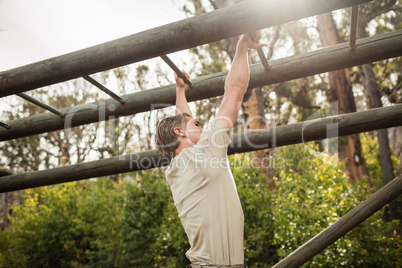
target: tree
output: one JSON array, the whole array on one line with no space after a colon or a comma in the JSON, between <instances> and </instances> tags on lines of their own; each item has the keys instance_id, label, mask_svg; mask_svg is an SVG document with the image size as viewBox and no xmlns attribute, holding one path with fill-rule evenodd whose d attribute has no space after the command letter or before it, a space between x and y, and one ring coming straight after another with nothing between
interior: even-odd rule
<instances>
[{"instance_id":1,"label":"tree","mask_svg":"<svg viewBox=\"0 0 402 268\"><path fill-rule=\"evenodd\" d=\"M0 148L0 159L10 170L14 174L52 168L69 165L91 160L96 156L100 158L105 158L132 152L135 143L143 150L151 147L150 143L152 130L141 127L139 122L143 116L138 115L139 120L134 120L130 117L109 120L109 121L76 127L68 130L57 131L5 141ZM97 101L108 96L103 95L100 91L82 79L76 79L65 83L35 90L29 93L35 98L57 109L72 107L85 103ZM6 122L45 112L42 108L16 97L9 103L10 109L2 112L2 119ZM126 67L121 67L108 72L101 73L96 79L103 79L102 83L107 84L108 80L114 81L118 90L118 94L122 93L132 83L128 78L130 70ZM0 193L1 200L0 204L2 228L7 228L9 223L8 218L12 211L11 206L21 201L21 192ZM144 79L147 70L146 66L135 70L138 74L137 88L142 86L140 79ZM138 143L134 134L137 129L138 135ZM112 177L117 180L119 174ZM145 122L149 127L151 123Z\"/></svg>"},{"instance_id":2,"label":"tree","mask_svg":"<svg viewBox=\"0 0 402 268\"><path fill-rule=\"evenodd\" d=\"M331 95L331 100L336 99L339 101L339 113L347 113L356 112L356 104L355 104L350 76L348 69L343 69L328 73L329 83L329 90ZM346 159L346 166L349 172L352 184L363 179L363 175L367 175L367 171L365 166L365 162L361 147L361 143L358 135L350 135L345 137L346 141L340 144L339 151L341 159ZM340 43L338 31L331 13L328 13L317 16L317 29L320 34L321 42L323 46L328 46ZM336 92L337 99L334 94Z\"/></svg>"},{"instance_id":3,"label":"tree","mask_svg":"<svg viewBox=\"0 0 402 268\"><path fill-rule=\"evenodd\" d=\"M392 10L396 13L396 17L400 17L401 3L396 4L396 0L390 0L388 1L375 1L364 5L360 8L357 32L357 38L362 38L367 37L366 27L373 19L382 14ZM370 109L382 107L383 105L381 99L382 96L373 67L373 64L365 64L361 66L363 74L365 95L367 99L367 105ZM384 185L391 181L394 177L394 171L391 159L391 151L389 145L388 133L387 129L376 130L379 147L379 151L380 163L382 171L383 183ZM390 203L389 212L389 216L387 218L391 220L401 218L401 217L398 207L398 199L396 199Z\"/></svg>"}]
</instances>

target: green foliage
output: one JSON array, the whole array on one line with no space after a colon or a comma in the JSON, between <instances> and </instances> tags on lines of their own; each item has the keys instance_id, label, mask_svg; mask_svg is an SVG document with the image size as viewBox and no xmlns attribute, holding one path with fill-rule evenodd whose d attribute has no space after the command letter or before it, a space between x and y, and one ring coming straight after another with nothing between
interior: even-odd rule
<instances>
[{"instance_id":1,"label":"green foliage","mask_svg":"<svg viewBox=\"0 0 402 268\"><path fill-rule=\"evenodd\" d=\"M281 150L277 157L286 159L286 167L282 169L280 175L281 179L275 195L275 200L272 206L272 212L275 223L274 231L275 235L274 244L279 245L278 256L282 259L324 229L329 226L349 211L371 195L370 185L365 180L353 186L349 185L348 179L337 163L337 159L317 152L317 148L312 148L305 145L288 146L285 150ZM400 254L401 248L397 241L400 239L400 222L383 222L381 218L382 213L378 212L316 256L305 265L315 267L337 267L341 266L352 267L398 267L401 262Z\"/></svg>"},{"instance_id":2,"label":"green foliage","mask_svg":"<svg viewBox=\"0 0 402 268\"><path fill-rule=\"evenodd\" d=\"M119 266L119 256L123 251L121 234L119 231L123 223L122 218L122 207L121 186L104 180L77 182L25 191L24 205L14 207L14 215L11 219L13 224L10 234L9 252L7 267L20 267L20 263L30 267L76 267L87 264L96 263L100 265L107 263L104 267Z\"/></svg>"},{"instance_id":3,"label":"green foliage","mask_svg":"<svg viewBox=\"0 0 402 268\"><path fill-rule=\"evenodd\" d=\"M183 267L189 262L185 257L185 251L189 248L184 231L177 216L177 211L173 204L173 200L161 173L156 173L144 172L140 180L133 184L128 186L127 193L126 203L124 208L125 212L125 222L128 228L124 230L127 246L127 261L136 267Z\"/></svg>"},{"instance_id":4,"label":"green foliage","mask_svg":"<svg viewBox=\"0 0 402 268\"><path fill-rule=\"evenodd\" d=\"M273 194L269 189L265 176L257 172L249 153L245 155L235 155L230 158L231 167L236 182L239 195L242 204L245 221L244 226L244 236L245 262L253 267L269 267L275 264L276 256L276 247L273 243L273 234L272 230L275 223L272 216L272 204Z\"/></svg>"},{"instance_id":5,"label":"green foliage","mask_svg":"<svg viewBox=\"0 0 402 268\"><path fill-rule=\"evenodd\" d=\"M380 86L381 94L386 97L390 103L402 103L402 76L401 71L402 67L402 57L397 57L389 60L377 62L374 66L374 70L376 74L377 80L377 84Z\"/></svg>"},{"instance_id":6,"label":"green foliage","mask_svg":"<svg viewBox=\"0 0 402 268\"><path fill-rule=\"evenodd\" d=\"M189 262L184 255L189 246L169 190L161 172L155 170L132 174L134 181L129 183L103 179L70 183L26 191L25 203L14 207L13 226L0 233L0 266L10 267L183 267ZM336 159L322 154L315 148L305 145L282 147L275 157L274 167L281 172L277 179L278 188L270 192L265 176L254 167L250 154L230 156L231 166L245 215L245 262L252 267L270 267L292 252L349 211L372 193L369 182L365 181L351 186ZM401 226L399 221L383 222L380 211L354 229L307 263L307 267L398 267L402 266L400 240Z\"/></svg>"},{"instance_id":7,"label":"green foliage","mask_svg":"<svg viewBox=\"0 0 402 268\"><path fill-rule=\"evenodd\" d=\"M379 189L383 186L382 174L379 151L378 142L376 137L373 137L367 133L360 134L362 144L362 148L365 158L366 164L369 174L370 182L374 187L375 191ZM394 168L400 166L401 164L397 157L393 153L391 156L391 160ZM396 171L395 177L399 174L397 169Z\"/></svg>"}]
</instances>

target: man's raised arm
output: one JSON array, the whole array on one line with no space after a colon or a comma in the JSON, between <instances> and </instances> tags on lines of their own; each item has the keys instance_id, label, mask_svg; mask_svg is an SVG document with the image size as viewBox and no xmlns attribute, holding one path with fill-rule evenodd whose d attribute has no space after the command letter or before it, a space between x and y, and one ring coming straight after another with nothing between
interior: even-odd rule
<instances>
[{"instance_id":1,"label":"man's raised arm","mask_svg":"<svg viewBox=\"0 0 402 268\"><path fill-rule=\"evenodd\" d=\"M193 116L188 104L185 93L187 86L181 78L175 73L176 87L176 115L179 114L186 113L193 117ZM189 75L185 72L183 71L184 74L189 81Z\"/></svg>"},{"instance_id":2,"label":"man's raised arm","mask_svg":"<svg viewBox=\"0 0 402 268\"><path fill-rule=\"evenodd\" d=\"M258 31L252 34L244 34L240 39L237 45L236 53L230 70L225 83L225 91L222 103L221 103L216 120L229 132L236 121L243 99L245 93L247 89L249 81L249 73L248 50L250 48L256 49L267 45L258 42L261 38L262 31Z\"/></svg>"}]
</instances>

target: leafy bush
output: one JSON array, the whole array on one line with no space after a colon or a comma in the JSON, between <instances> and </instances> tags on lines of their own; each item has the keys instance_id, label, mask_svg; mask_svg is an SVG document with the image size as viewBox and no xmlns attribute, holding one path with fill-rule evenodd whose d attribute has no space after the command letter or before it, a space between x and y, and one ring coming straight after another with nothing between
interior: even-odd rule
<instances>
[{"instance_id":1,"label":"leafy bush","mask_svg":"<svg viewBox=\"0 0 402 268\"><path fill-rule=\"evenodd\" d=\"M177 211L173 203L173 199L169 190L166 184L162 173L152 172L142 172L141 179L128 186L125 208L125 217L126 229L124 230L127 246L127 259L130 264L136 267L183 267L189 263L184 254L189 248L186 235L178 217Z\"/></svg>"},{"instance_id":2,"label":"leafy bush","mask_svg":"<svg viewBox=\"0 0 402 268\"><path fill-rule=\"evenodd\" d=\"M276 157L286 159L286 168L280 171L280 185L276 191L272 211L275 220L274 237L274 244L279 245L278 256L283 258L341 217L371 195L370 184L365 180L350 186L347 176L342 172L342 167L337 163L337 159L317 152L316 148L312 148L305 145L286 146ZM352 267L398 267L401 263L401 246L397 242L400 238L400 227L398 222L385 223L381 220L382 212L378 212L312 259L306 266L319 267L337 267L341 266Z\"/></svg>"},{"instance_id":3,"label":"leafy bush","mask_svg":"<svg viewBox=\"0 0 402 268\"><path fill-rule=\"evenodd\" d=\"M121 185L104 180L76 182L37 189L32 189L25 191L25 197L23 205L14 207L15 214L12 218L12 228L10 234L10 242L9 246L12 257L8 259L8 266L20 267L20 263L30 267L74 267L92 263L107 263L109 268L111 263L119 267L120 262L119 257L124 250L121 243L122 239L120 231L122 224L122 208Z\"/></svg>"},{"instance_id":4,"label":"leafy bush","mask_svg":"<svg viewBox=\"0 0 402 268\"><path fill-rule=\"evenodd\" d=\"M9 267L183 267L189 262L184 255L189 246L176 209L162 173L156 170L132 173L133 182L117 182L107 179L84 181L27 190L23 204L14 207L11 228L0 233L0 266ZM351 186L336 159L318 152L316 148L303 145L282 147L275 156L278 188L270 192L264 175L255 168L249 154L230 156L231 165L245 216L245 262L252 267L270 267L334 222L370 195L372 191L367 180ZM380 211L374 215L304 265L310 267L402 267L400 238L401 226L399 221L383 222Z\"/></svg>"},{"instance_id":5,"label":"leafy bush","mask_svg":"<svg viewBox=\"0 0 402 268\"><path fill-rule=\"evenodd\" d=\"M245 220L244 227L244 246L245 262L253 267L258 267L271 266L275 264L276 256L276 247L273 243L273 234L274 222L272 212L272 203L273 195L271 191L264 175L256 170L253 164L253 160L250 154L243 154L230 157L231 168L233 172L242 206Z\"/></svg>"}]
</instances>

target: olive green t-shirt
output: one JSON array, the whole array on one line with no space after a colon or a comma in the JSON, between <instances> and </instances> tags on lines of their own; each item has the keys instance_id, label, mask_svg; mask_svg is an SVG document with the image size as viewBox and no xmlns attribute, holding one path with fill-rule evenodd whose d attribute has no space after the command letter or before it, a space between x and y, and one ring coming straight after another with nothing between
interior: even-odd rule
<instances>
[{"instance_id":1,"label":"olive green t-shirt","mask_svg":"<svg viewBox=\"0 0 402 268\"><path fill-rule=\"evenodd\" d=\"M212 121L207 128L203 130L199 142L192 147L183 149L171 162L165 173L167 183L172 192L173 198L191 247L186 254L187 258L194 264L211 264L229 265L244 263L243 242L244 219L243 212L227 156L227 148L231 142L225 130L217 121Z\"/></svg>"}]
</instances>

